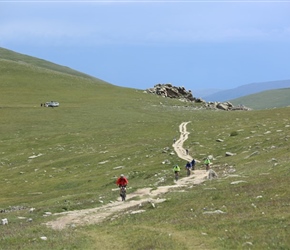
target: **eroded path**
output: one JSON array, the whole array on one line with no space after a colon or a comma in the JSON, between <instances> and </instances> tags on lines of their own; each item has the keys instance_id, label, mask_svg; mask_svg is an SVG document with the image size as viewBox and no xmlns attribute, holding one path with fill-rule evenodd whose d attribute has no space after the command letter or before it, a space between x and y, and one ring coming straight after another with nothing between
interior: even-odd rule
<instances>
[{"instance_id":1,"label":"eroded path","mask_svg":"<svg viewBox=\"0 0 290 250\"><path fill-rule=\"evenodd\" d=\"M165 186L160 186L155 189L149 188L138 189L137 191L127 194L127 202L121 202L120 198L116 201L110 203L97 208L85 209L65 212L53 214L58 216L56 219L49 222L46 225L54 229L59 230L63 229L70 226L75 226L79 225L92 224L100 223L107 218L114 215L126 210L126 211L130 208L134 208L142 204L150 202L153 206L157 203L165 201L161 196L166 193L173 189L183 187L188 187L193 185L197 185L205 181L207 174L205 170L195 170L191 176L182 178L175 183L175 185ZM179 127L180 134L180 138L172 145L178 157L187 161L192 160L192 157L185 152L187 151L183 148L183 144L188 138L189 134L187 131L186 127L189 122L182 122ZM146 211L141 209L133 212L135 213L142 212ZM129 200L135 197L138 197L138 200ZM120 189L114 189L117 191Z\"/></svg>"},{"instance_id":2,"label":"eroded path","mask_svg":"<svg viewBox=\"0 0 290 250\"><path fill-rule=\"evenodd\" d=\"M186 161L191 161L192 159L193 158L189 155L187 155L186 149L183 148L183 143L188 139L189 133L188 131L187 133L187 127L186 127L189 122L184 122L179 125L180 137L176 142L172 145L179 158L180 158Z\"/></svg>"}]
</instances>

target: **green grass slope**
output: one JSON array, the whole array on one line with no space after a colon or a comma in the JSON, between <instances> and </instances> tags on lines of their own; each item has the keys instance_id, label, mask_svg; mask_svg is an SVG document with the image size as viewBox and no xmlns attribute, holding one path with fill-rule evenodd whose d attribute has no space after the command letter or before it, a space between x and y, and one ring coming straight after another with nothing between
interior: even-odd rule
<instances>
[{"instance_id":1,"label":"green grass slope","mask_svg":"<svg viewBox=\"0 0 290 250\"><path fill-rule=\"evenodd\" d=\"M81 77L90 78L94 78L90 76L81 72L74 70L68 67L63 66L44 60L15 52L7 49L3 48L0 47L0 61L1 63L6 60L14 62L18 64L25 65L29 67L33 67L45 69L67 74Z\"/></svg>"},{"instance_id":2,"label":"green grass slope","mask_svg":"<svg viewBox=\"0 0 290 250\"><path fill-rule=\"evenodd\" d=\"M7 218L10 224L0 226L0 249L117 249L246 249L290 249L289 231L289 149L290 129L289 108L244 112L240 111L228 112L204 110L195 105L146 94L142 91L114 86L93 78L84 77L22 63L7 58L0 61L0 172L0 211L0 219ZM128 176L130 184L130 192L142 187L173 184L172 164L186 164L172 153L173 138L179 138L179 124L184 121L192 121L188 124L189 138L185 144L192 156L199 160L210 154L214 156L213 168L219 175L218 179L177 192L171 192L163 196L168 200L154 208L144 203L145 213L132 215L128 213L107 220L100 224L55 231L42 225L52 217L43 216L48 212L59 212L100 206L116 199L117 193L112 191L117 176L122 173ZM39 103L53 100L60 101L60 108L43 108ZM203 214L212 210L223 210L224 214ZM224 155L228 151L235 154L229 158ZM29 213L29 208L35 208L34 213ZM168 159L171 164L161 164ZM237 184L231 184L236 181L244 181ZM199 163L196 168L204 168ZM40 240L45 235L48 240ZM180 174L185 177L185 171Z\"/></svg>"},{"instance_id":3,"label":"green grass slope","mask_svg":"<svg viewBox=\"0 0 290 250\"><path fill-rule=\"evenodd\" d=\"M248 107L258 110L265 109L277 108L290 106L290 88L287 88L283 89L279 89L264 91L259 93L246 96L235 99L229 101L235 105L243 104Z\"/></svg>"}]
</instances>

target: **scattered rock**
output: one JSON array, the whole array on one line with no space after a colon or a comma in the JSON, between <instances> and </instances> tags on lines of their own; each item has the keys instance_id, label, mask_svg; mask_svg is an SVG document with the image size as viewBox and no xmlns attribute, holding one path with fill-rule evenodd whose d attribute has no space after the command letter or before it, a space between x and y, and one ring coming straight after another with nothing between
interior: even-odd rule
<instances>
[{"instance_id":1,"label":"scattered rock","mask_svg":"<svg viewBox=\"0 0 290 250\"><path fill-rule=\"evenodd\" d=\"M156 208L154 203L152 202L154 201L149 200L150 205L151 203L152 208Z\"/></svg>"},{"instance_id":2,"label":"scattered rock","mask_svg":"<svg viewBox=\"0 0 290 250\"><path fill-rule=\"evenodd\" d=\"M2 225L8 225L8 220L9 219L5 218L0 221L2 221Z\"/></svg>"},{"instance_id":3,"label":"scattered rock","mask_svg":"<svg viewBox=\"0 0 290 250\"><path fill-rule=\"evenodd\" d=\"M104 164L110 161L107 160L105 161L97 163L100 164Z\"/></svg>"},{"instance_id":4,"label":"scattered rock","mask_svg":"<svg viewBox=\"0 0 290 250\"><path fill-rule=\"evenodd\" d=\"M270 161L274 162L277 162L277 159L275 158L273 158L269 161L267 162L272 162Z\"/></svg>"},{"instance_id":5,"label":"scattered rock","mask_svg":"<svg viewBox=\"0 0 290 250\"><path fill-rule=\"evenodd\" d=\"M210 169L208 173L208 179L211 179L218 178L218 176L216 172L214 170Z\"/></svg>"},{"instance_id":6,"label":"scattered rock","mask_svg":"<svg viewBox=\"0 0 290 250\"><path fill-rule=\"evenodd\" d=\"M171 162L167 159L162 162L163 166L165 164L171 164Z\"/></svg>"},{"instance_id":7,"label":"scattered rock","mask_svg":"<svg viewBox=\"0 0 290 250\"><path fill-rule=\"evenodd\" d=\"M228 156L233 156L237 154L235 154L230 152L226 152L225 154L226 158Z\"/></svg>"},{"instance_id":8,"label":"scattered rock","mask_svg":"<svg viewBox=\"0 0 290 250\"><path fill-rule=\"evenodd\" d=\"M250 155L244 158L246 159L259 154L259 151L256 151L254 152Z\"/></svg>"},{"instance_id":9,"label":"scattered rock","mask_svg":"<svg viewBox=\"0 0 290 250\"><path fill-rule=\"evenodd\" d=\"M230 183L233 185L235 185L241 183L246 183L246 181L240 180L241 181L236 181Z\"/></svg>"},{"instance_id":10,"label":"scattered rock","mask_svg":"<svg viewBox=\"0 0 290 250\"><path fill-rule=\"evenodd\" d=\"M162 153L166 153L171 149L169 147L165 147L162 152Z\"/></svg>"},{"instance_id":11,"label":"scattered rock","mask_svg":"<svg viewBox=\"0 0 290 250\"><path fill-rule=\"evenodd\" d=\"M112 168L115 170L119 169L123 169L125 167L123 166L119 166Z\"/></svg>"},{"instance_id":12,"label":"scattered rock","mask_svg":"<svg viewBox=\"0 0 290 250\"><path fill-rule=\"evenodd\" d=\"M204 214L224 214L226 213L220 210L215 210L213 211L206 211L202 213Z\"/></svg>"},{"instance_id":13,"label":"scattered rock","mask_svg":"<svg viewBox=\"0 0 290 250\"><path fill-rule=\"evenodd\" d=\"M261 173L258 175L269 175L271 173Z\"/></svg>"},{"instance_id":14,"label":"scattered rock","mask_svg":"<svg viewBox=\"0 0 290 250\"><path fill-rule=\"evenodd\" d=\"M244 245L243 246L249 245L247 246L253 246L253 243L251 242L246 242L242 244Z\"/></svg>"},{"instance_id":15,"label":"scattered rock","mask_svg":"<svg viewBox=\"0 0 290 250\"><path fill-rule=\"evenodd\" d=\"M212 155L208 155L207 158L211 160L214 160L214 156Z\"/></svg>"},{"instance_id":16,"label":"scattered rock","mask_svg":"<svg viewBox=\"0 0 290 250\"><path fill-rule=\"evenodd\" d=\"M217 103L216 108L223 110L227 110L226 111L231 109L233 106L231 103L227 102L228 103Z\"/></svg>"},{"instance_id":17,"label":"scattered rock","mask_svg":"<svg viewBox=\"0 0 290 250\"><path fill-rule=\"evenodd\" d=\"M26 209L24 206L9 206L9 208L7 209L0 210L1 213L7 213L15 211L18 211Z\"/></svg>"},{"instance_id":18,"label":"scattered rock","mask_svg":"<svg viewBox=\"0 0 290 250\"><path fill-rule=\"evenodd\" d=\"M29 156L29 157L27 158L32 159L42 156L41 152L40 154L36 155Z\"/></svg>"},{"instance_id":19,"label":"scattered rock","mask_svg":"<svg viewBox=\"0 0 290 250\"><path fill-rule=\"evenodd\" d=\"M135 210L137 211L133 211L129 214L137 214L145 212L147 210Z\"/></svg>"},{"instance_id":20,"label":"scattered rock","mask_svg":"<svg viewBox=\"0 0 290 250\"><path fill-rule=\"evenodd\" d=\"M244 106L243 107L237 106L239 107L235 107L232 103L228 102L205 102L204 100L205 106L205 108L210 109L214 109L214 110L218 109L219 110L230 111L241 110L246 111L251 110L251 109Z\"/></svg>"}]
</instances>

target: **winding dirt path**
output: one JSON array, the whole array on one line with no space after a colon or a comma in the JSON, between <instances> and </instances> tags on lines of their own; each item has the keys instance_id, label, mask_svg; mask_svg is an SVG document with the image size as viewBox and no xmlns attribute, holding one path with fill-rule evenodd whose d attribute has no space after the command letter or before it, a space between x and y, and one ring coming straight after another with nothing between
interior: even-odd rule
<instances>
[{"instance_id":1,"label":"winding dirt path","mask_svg":"<svg viewBox=\"0 0 290 250\"><path fill-rule=\"evenodd\" d=\"M127 195L127 201L123 203L119 197L117 201L115 201L97 208L86 209L56 213L52 216L59 216L54 220L47 222L46 225L56 230L61 230L67 227L80 225L101 223L101 222L110 216L118 215L121 212L127 211L130 208L135 208L139 206L140 210L130 211L133 213L145 212L142 208L142 204L150 202L154 206L158 203L165 201L161 196L173 189L179 187L186 187L199 184L205 181L207 174L205 170L194 170L191 176L179 179L174 185L166 186L160 186L156 189L148 188L139 189L136 191ZM180 138L172 145L178 157L187 161L191 161L193 157L189 156L183 147L183 143L188 139L189 134L187 131L186 127L189 122L184 122L179 125ZM133 200L131 199L138 196L138 200ZM119 191L118 187L117 189L113 189L113 191Z\"/></svg>"},{"instance_id":2,"label":"winding dirt path","mask_svg":"<svg viewBox=\"0 0 290 250\"><path fill-rule=\"evenodd\" d=\"M189 155L187 155L186 149L183 148L183 143L187 140L190 133L188 132L187 131L187 127L186 127L189 122L184 122L179 125L180 137L176 142L172 145L179 158L183 159L186 161L191 161L192 159L193 158Z\"/></svg>"}]
</instances>

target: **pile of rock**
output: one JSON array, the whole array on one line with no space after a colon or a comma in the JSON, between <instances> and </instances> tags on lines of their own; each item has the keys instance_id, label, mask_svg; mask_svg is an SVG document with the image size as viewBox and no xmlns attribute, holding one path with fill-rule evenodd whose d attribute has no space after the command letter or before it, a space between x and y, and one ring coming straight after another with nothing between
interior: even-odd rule
<instances>
[{"instance_id":1,"label":"pile of rock","mask_svg":"<svg viewBox=\"0 0 290 250\"><path fill-rule=\"evenodd\" d=\"M242 106L236 107L232 104L229 102L207 102L200 98L197 98L193 96L191 90L187 90L183 87L176 87L169 83L165 84L157 84L152 88L147 89L146 92L151 94L155 94L164 97L169 98L173 98L178 99L182 101L188 102L203 103L204 108L209 109L216 109L229 111L232 110L250 110L249 108Z\"/></svg>"},{"instance_id":2,"label":"pile of rock","mask_svg":"<svg viewBox=\"0 0 290 250\"><path fill-rule=\"evenodd\" d=\"M205 102L205 107L209 109L218 109L227 111L242 110L246 110L244 111L250 110L250 108L243 106L234 106L232 103L228 102Z\"/></svg>"},{"instance_id":3,"label":"pile of rock","mask_svg":"<svg viewBox=\"0 0 290 250\"><path fill-rule=\"evenodd\" d=\"M167 84L157 84L152 88L147 89L146 91L149 93L159 95L163 97L174 98L186 101L195 102L196 100L196 98L192 96L191 90L188 90L188 91L183 87L176 87L169 83Z\"/></svg>"}]
</instances>

